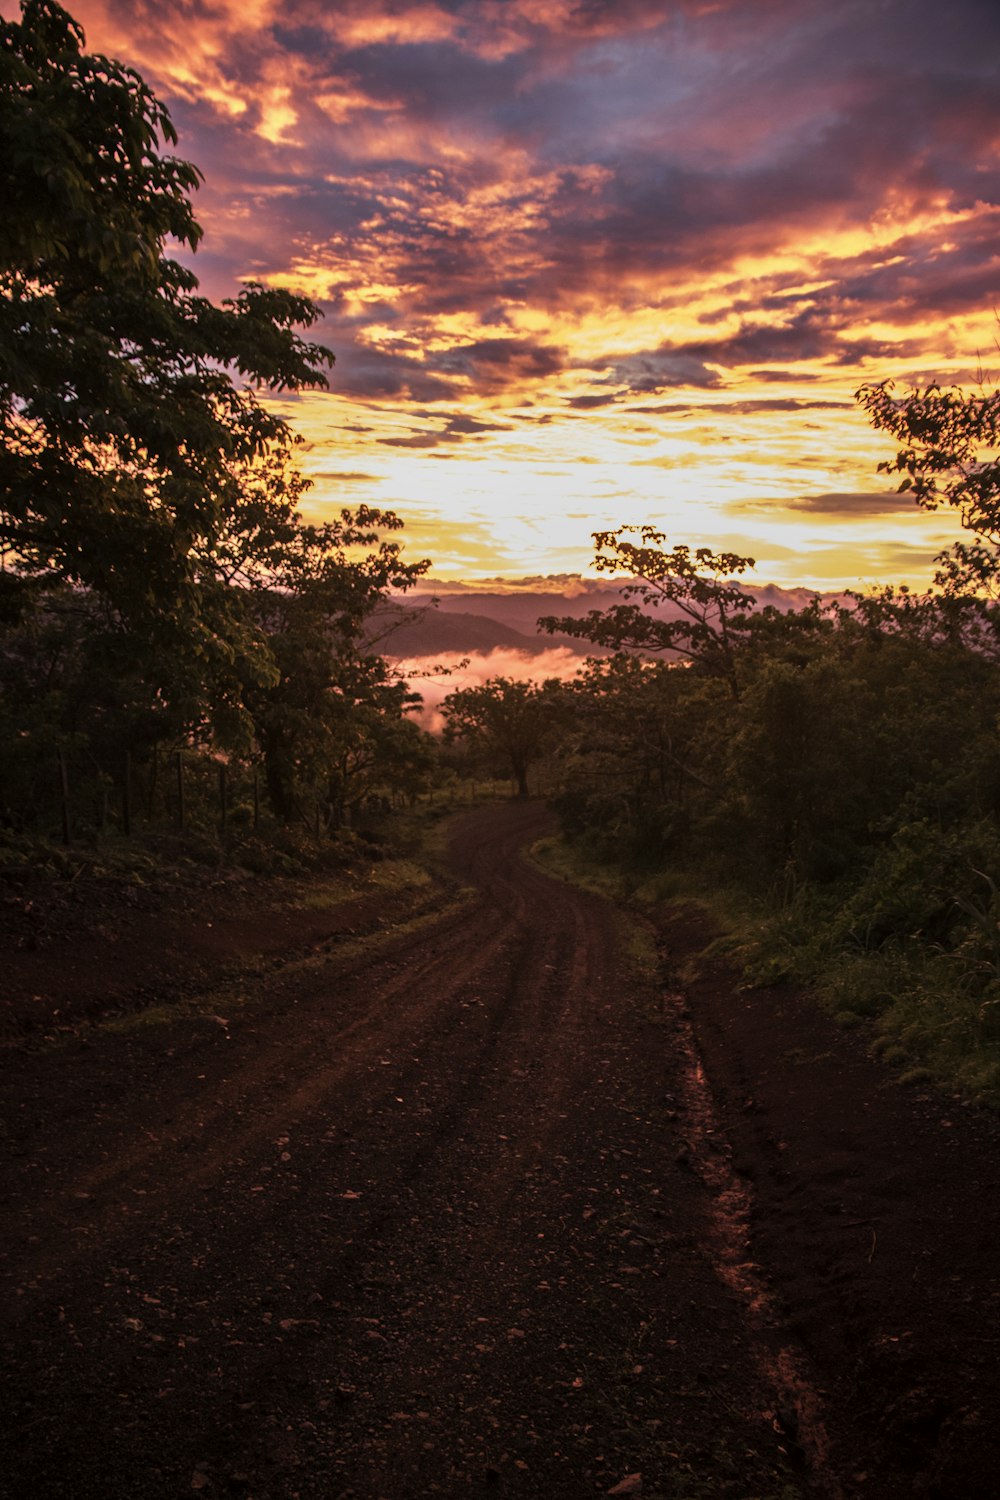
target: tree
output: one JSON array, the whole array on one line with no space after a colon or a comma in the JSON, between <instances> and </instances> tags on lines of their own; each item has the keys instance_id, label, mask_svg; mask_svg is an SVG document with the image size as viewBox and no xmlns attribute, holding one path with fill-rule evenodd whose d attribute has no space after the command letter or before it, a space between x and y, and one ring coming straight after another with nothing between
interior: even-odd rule
<instances>
[{"instance_id":1,"label":"tree","mask_svg":"<svg viewBox=\"0 0 1000 1500\"><path fill-rule=\"evenodd\" d=\"M945 594L954 597L978 593L1000 598L1000 454L1000 390L967 393L956 387L944 389L935 383L911 389L904 397L895 397L893 381L861 387L856 394L874 427L892 435L900 445L894 458L878 464L879 472L902 475L899 491L911 491L918 505L933 511L943 504L957 509L963 526L977 538L969 544L959 542L940 556L936 581Z\"/></svg>"},{"instance_id":2,"label":"tree","mask_svg":"<svg viewBox=\"0 0 1000 1500\"><path fill-rule=\"evenodd\" d=\"M336 818L343 811L350 789L384 735L377 719L398 720L409 704L403 685L395 681L384 658L366 648L368 620L389 594L409 590L430 565L427 560L409 564L402 562L400 545L383 535L400 531L402 524L394 513L362 506L318 527L298 523L263 578L255 570L246 576L242 595L271 651L276 671L267 679L251 672L244 686L244 699L263 758L269 800L275 813L287 821L301 812L303 796L317 797L319 787Z\"/></svg>"},{"instance_id":3,"label":"tree","mask_svg":"<svg viewBox=\"0 0 1000 1500\"><path fill-rule=\"evenodd\" d=\"M287 505L283 480L294 441L286 423L258 401L253 387L295 389L323 383L332 354L293 331L314 324L320 311L307 299L253 285L219 307L199 295L196 275L166 252L169 243L193 251L202 237L189 198L201 179L195 166L162 153L161 143L177 143L170 117L138 75L118 62L85 53L81 26L52 0L23 0L21 22L0 22L0 183L5 207L0 232L0 618L17 618L41 589L66 581L98 594L127 621L171 634L168 651L214 652L225 639L226 615L202 616L202 588L226 570L227 538L252 534L246 506Z\"/></svg>"},{"instance_id":4,"label":"tree","mask_svg":"<svg viewBox=\"0 0 1000 1500\"><path fill-rule=\"evenodd\" d=\"M262 757L273 809L285 819L320 801L340 809L383 752L400 763L416 761L411 734L397 733L408 698L381 658L366 649L364 621L390 590L406 590L430 564L401 562L397 517L364 506L317 527L304 524L298 508L306 483L293 464L295 434L260 398L260 391L324 386L332 353L300 336L321 314L309 299L251 284L219 307L199 294L197 276L176 256L195 251L202 236L190 201L201 174L165 151L178 140L168 114L137 74L119 62L86 53L82 27L52 0L22 0L21 22L0 22L0 399L0 677L9 689L1 726L9 744L40 765L65 747L80 753L106 780L109 756L155 759L162 745L198 742L240 757Z\"/></svg>"},{"instance_id":5,"label":"tree","mask_svg":"<svg viewBox=\"0 0 1000 1500\"><path fill-rule=\"evenodd\" d=\"M584 834L593 846L644 860L660 857L669 846L674 854L687 835L694 807L715 794L702 761L708 740L705 719L711 729L727 718L728 698L720 706L718 682L673 668L672 664L620 653L610 657L590 659L568 688L574 724L561 738L561 790L556 803L564 822L576 834Z\"/></svg>"},{"instance_id":6,"label":"tree","mask_svg":"<svg viewBox=\"0 0 1000 1500\"><path fill-rule=\"evenodd\" d=\"M674 655L696 664L704 671L723 680L734 698L740 697L735 648L745 627L745 617L756 602L732 578L753 567L753 559L736 554L678 545L666 552L666 536L650 525L594 533L596 548L594 566L599 573L626 574L637 581L623 586L623 597L640 601L590 611L585 618L544 616L537 624L547 632L566 634L618 651ZM626 539L638 532L640 545ZM649 613L662 608L666 618Z\"/></svg>"},{"instance_id":7,"label":"tree","mask_svg":"<svg viewBox=\"0 0 1000 1500\"><path fill-rule=\"evenodd\" d=\"M529 766L543 754L557 721L562 704L562 685L554 679L537 686L530 682L497 676L475 687L454 690L442 700L441 710L446 722L445 737L449 740L463 739L482 745L504 757L508 763L520 797L529 795L527 776Z\"/></svg>"}]
</instances>

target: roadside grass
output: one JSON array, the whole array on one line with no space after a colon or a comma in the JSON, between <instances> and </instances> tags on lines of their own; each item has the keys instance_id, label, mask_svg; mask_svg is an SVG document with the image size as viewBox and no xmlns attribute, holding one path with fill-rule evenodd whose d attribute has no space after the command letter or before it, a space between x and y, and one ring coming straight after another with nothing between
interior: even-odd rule
<instances>
[{"instance_id":1,"label":"roadside grass","mask_svg":"<svg viewBox=\"0 0 1000 1500\"><path fill-rule=\"evenodd\" d=\"M932 1084L990 1108L1000 1107L1000 986L968 939L948 948L917 936L892 936L882 941L846 936L831 903L802 892L779 909L730 894L722 904L726 914L726 933L714 947L738 964L748 985L795 983L810 991L841 1026L866 1032L871 1051L892 1068L901 1084Z\"/></svg>"},{"instance_id":2,"label":"roadside grass","mask_svg":"<svg viewBox=\"0 0 1000 1500\"><path fill-rule=\"evenodd\" d=\"M0 828L0 890L31 886L82 886L92 879L163 892L234 876L300 880L313 884L316 904L325 905L324 888L334 902L362 881L392 887L406 876L405 861L435 869L441 862L450 818L473 807L510 798L510 783L496 778L467 781L455 780L423 794L407 805L356 812L353 825L318 832L304 823L284 824L263 813L257 828L233 810L227 825L164 828L136 817L130 836L113 827L103 832L92 830L66 843L56 836Z\"/></svg>"},{"instance_id":3,"label":"roadside grass","mask_svg":"<svg viewBox=\"0 0 1000 1500\"><path fill-rule=\"evenodd\" d=\"M436 889L405 918L339 941L330 949L278 962L261 972L232 975L191 994L110 1015L94 1023L91 1029L119 1034L129 1034L196 1017L227 1026L232 1018L266 1002L272 987L322 970L335 976L349 973L361 964L378 958L383 951L436 925L443 919L455 916L472 903L474 893L460 886L444 901L437 899Z\"/></svg>"},{"instance_id":4,"label":"roadside grass","mask_svg":"<svg viewBox=\"0 0 1000 1500\"><path fill-rule=\"evenodd\" d=\"M16 889L23 884L85 887L89 881L103 881L163 892L235 878L311 879L322 875L336 876L348 885L381 851L348 829L320 837L304 828L273 828L254 833L208 834L194 830L166 834L141 828L130 838L116 833L68 846L38 836L0 835L0 885Z\"/></svg>"},{"instance_id":5,"label":"roadside grass","mask_svg":"<svg viewBox=\"0 0 1000 1500\"><path fill-rule=\"evenodd\" d=\"M874 1034L871 1049L896 1068L902 1083L934 1082L955 1089L972 1100L994 1107L1000 1106L1000 1018L997 998L982 994L955 962L953 953L929 952L912 943L868 954L830 955L816 979L821 999L843 1025L856 1025L868 1021Z\"/></svg>"},{"instance_id":6,"label":"roadside grass","mask_svg":"<svg viewBox=\"0 0 1000 1500\"><path fill-rule=\"evenodd\" d=\"M321 968L343 973L459 912L472 901L472 893L446 872L443 855L453 808L428 803L383 817L377 832L344 831L321 842L305 830L290 830L275 849L262 839L253 841L262 870L247 869L244 841L207 851L196 838L105 840L98 849L67 848L36 839L6 841L6 862L0 857L0 891L8 883L19 901L72 902L72 910L109 922L107 903L118 889L132 888L143 910L157 911L179 898L182 911L192 900L222 889L224 901L248 912L257 904L301 911L329 912L375 898L375 918L354 924L361 930L331 936L317 951L262 958L236 951L194 986L180 978L164 984L157 996L141 992L98 1015L55 1027L45 1036L32 1036L30 1045L58 1048L89 1032L134 1033L197 1017L223 1025L233 1016L267 1000L275 985Z\"/></svg>"},{"instance_id":7,"label":"roadside grass","mask_svg":"<svg viewBox=\"0 0 1000 1500\"><path fill-rule=\"evenodd\" d=\"M628 874L618 867L601 863L588 856L578 843L568 841L559 835L544 837L534 842L527 851L530 858L548 874L612 900L622 900L627 896Z\"/></svg>"},{"instance_id":8,"label":"roadside grass","mask_svg":"<svg viewBox=\"0 0 1000 1500\"><path fill-rule=\"evenodd\" d=\"M337 907L374 891L387 894L429 886L433 880L430 871L412 858L390 858L381 860L354 872L351 878L314 881L301 891L294 903L300 909L321 910Z\"/></svg>"},{"instance_id":9,"label":"roadside grass","mask_svg":"<svg viewBox=\"0 0 1000 1500\"><path fill-rule=\"evenodd\" d=\"M838 893L823 894L807 887L755 896L737 887L711 883L693 871L647 872L597 859L583 843L554 836L535 845L532 854L545 870L641 912L692 904L704 912L717 933L701 956L725 959L740 971L744 985L756 988L786 984L802 986L845 1029L857 1028L902 1085L932 1085L989 1108L1000 1108L1000 900L992 889L979 904L958 901L967 919L964 936L947 947L917 936L894 936L878 942L870 933L850 933L838 919Z\"/></svg>"},{"instance_id":10,"label":"roadside grass","mask_svg":"<svg viewBox=\"0 0 1000 1500\"><path fill-rule=\"evenodd\" d=\"M36 906L50 893L57 898L72 889L75 905L86 906L89 891L133 888L145 905L162 897L230 884L253 888L256 882L274 882L294 907L322 909L374 891L391 892L430 881L440 865L447 821L455 810L439 799L420 803L413 809L389 811L358 830L347 827L318 834L302 825L263 824L258 831L239 829L209 833L194 829L166 833L141 826L129 838L115 832L67 845L51 838L0 829L0 892L29 893Z\"/></svg>"},{"instance_id":11,"label":"roadside grass","mask_svg":"<svg viewBox=\"0 0 1000 1500\"><path fill-rule=\"evenodd\" d=\"M405 917L383 922L361 934L341 938L323 951L280 961L263 972L230 975L192 994L110 1016L99 1023L101 1029L124 1034L197 1016L225 1024L232 1016L265 1002L273 985L323 969L345 974L395 944L415 936L471 905L475 894L443 873L444 850L453 809L430 803L391 815L393 844L407 853L398 857L379 857L337 878L314 880L297 892L294 904L304 909L328 910L375 892L386 896L412 893L413 903Z\"/></svg>"}]
</instances>

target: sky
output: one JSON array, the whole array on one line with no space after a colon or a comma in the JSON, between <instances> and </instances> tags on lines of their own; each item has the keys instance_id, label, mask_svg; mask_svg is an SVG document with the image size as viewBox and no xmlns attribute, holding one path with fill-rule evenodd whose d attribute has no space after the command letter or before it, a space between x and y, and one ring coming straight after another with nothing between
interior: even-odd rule
<instances>
[{"instance_id":1,"label":"sky","mask_svg":"<svg viewBox=\"0 0 1000 1500\"><path fill-rule=\"evenodd\" d=\"M559 580L588 570L594 531L651 521L676 542L723 548L756 558L756 580L823 589L930 580L932 557L960 534L950 513L922 513L876 469L893 444L871 430L853 395L865 381L971 383L1000 369L1000 5L988 0L292 0L69 0L91 49L135 65L169 108L181 138L177 150L205 174L195 205L206 236L192 263L208 296L231 297L247 279L309 293L325 310L316 336L337 355L329 390L277 403L305 439L309 518L361 501L395 509L404 522L408 558L430 557L437 580Z\"/></svg>"}]
</instances>

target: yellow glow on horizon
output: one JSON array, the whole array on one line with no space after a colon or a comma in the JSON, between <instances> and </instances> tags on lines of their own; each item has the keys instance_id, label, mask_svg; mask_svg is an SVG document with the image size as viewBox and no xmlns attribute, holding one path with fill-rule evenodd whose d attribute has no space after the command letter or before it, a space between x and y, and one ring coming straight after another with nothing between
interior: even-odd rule
<instances>
[{"instance_id":1,"label":"yellow glow on horizon","mask_svg":"<svg viewBox=\"0 0 1000 1500\"><path fill-rule=\"evenodd\" d=\"M310 395L295 403L296 425L315 439L303 467L317 479L303 506L310 518L321 519L328 508L365 501L396 510L404 522L408 557L431 556L436 577L476 580L501 574L588 573L594 531L651 520L678 541L722 547L756 557L755 581L824 589L863 586L884 577L921 587L929 581L932 558L961 534L951 513L926 513L914 507L857 515L808 510L810 496L886 491L874 469L888 449L857 409L804 414L819 420L801 430L788 426L786 413L761 429L759 418L712 417L708 406L681 429L645 418L632 429L616 427L627 414L598 411L571 425L524 426L514 412L514 431L480 433L471 441L412 451L372 441L370 433L351 431L377 421L389 444L435 425L366 404ZM353 476L344 483L328 473L333 420L337 422L335 446ZM816 462L814 443L826 452L825 462Z\"/></svg>"}]
</instances>

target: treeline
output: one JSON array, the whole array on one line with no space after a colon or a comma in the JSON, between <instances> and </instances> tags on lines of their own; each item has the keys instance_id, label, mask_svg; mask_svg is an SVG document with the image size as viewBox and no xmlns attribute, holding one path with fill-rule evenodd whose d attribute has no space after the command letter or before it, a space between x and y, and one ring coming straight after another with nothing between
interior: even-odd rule
<instances>
[{"instance_id":1,"label":"treeline","mask_svg":"<svg viewBox=\"0 0 1000 1500\"><path fill-rule=\"evenodd\" d=\"M211 789L215 773L276 819L329 825L360 798L422 784L433 748L406 715L412 700L369 641L371 616L388 593L406 592L429 564L403 562L395 515L363 505L321 525L305 524L298 509L306 485L294 463L295 433L258 395L324 385L333 355L302 336L320 316L310 300L252 284L219 307L200 294L195 274L169 251L195 250L202 236L190 202L199 171L165 152L177 139L168 114L136 72L87 51L81 27L52 0L23 0L21 22L0 21L0 438L0 827L66 834L68 806L79 835L129 822L130 806L182 816L184 765L191 811L225 816L227 792Z\"/></svg>"},{"instance_id":2,"label":"treeline","mask_svg":"<svg viewBox=\"0 0 1000 1500\"><path fill-rule=\"evenodd\" d=\"M832 888L847 895L841 913L844 939L862 945L916 933L944 941L963 920L953 898L985 895L982 871L1000 871L1000 760L997 742L1000 683L996 651L984 649L980 626L998 624L992 605L971 615L941 599L887 590L878 596L782 615L768 609L732 624L718 668L702 654L688 668L623 655L594 661L566 693L573 710L574 732L564 743L564 789L558 801L568 826L601 850L622 853L639 865L695 862L709 874L787 902L805 888Z\"/></svg>"}]
</instances>

